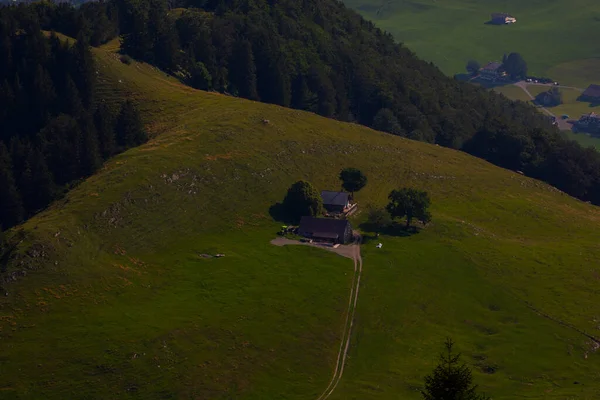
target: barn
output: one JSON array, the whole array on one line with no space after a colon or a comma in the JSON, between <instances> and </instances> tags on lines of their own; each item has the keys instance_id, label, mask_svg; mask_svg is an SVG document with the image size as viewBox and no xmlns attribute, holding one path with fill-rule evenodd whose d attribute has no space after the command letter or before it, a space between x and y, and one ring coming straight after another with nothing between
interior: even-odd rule
<instances>
[{"instance_id":1,"label":"barn","mask_svg":"<svg viewBox=\"0 0 600 400\"><path fill-rule=\"evenodd\" d=\"M353 236L351 223L348 220L340 219L318 218L305 216L301 220L298 230L298 234L310 239L323 241L342 244L346 244L352 241Z\"/></svg>"}]
</instances>

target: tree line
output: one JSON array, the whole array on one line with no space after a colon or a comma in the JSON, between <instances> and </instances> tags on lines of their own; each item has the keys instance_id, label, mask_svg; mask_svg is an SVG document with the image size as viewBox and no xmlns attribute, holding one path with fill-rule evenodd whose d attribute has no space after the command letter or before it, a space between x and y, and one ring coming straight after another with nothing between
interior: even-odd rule
<instances>
[{"instance_id":1,"label":"tree line","mask_svg":"<svg viewBox=\"0 0 600 400\"><path fill-rule=\"evenodd\" d=\"M22 6L0 9L0 53L3 57L0 67L0 177L0 227L9 228L21 222L56 199L79 180L92 174L100 167L103 161L115 154L145 141L146 135L138 112L130 101L125 101L115 109L97 97L97 72L87 36L81 32L77 36L77 41L72 43L62 41L54 34L46 37L41 29L39 16L33 6Z\"/></svg>"}]
</instances>

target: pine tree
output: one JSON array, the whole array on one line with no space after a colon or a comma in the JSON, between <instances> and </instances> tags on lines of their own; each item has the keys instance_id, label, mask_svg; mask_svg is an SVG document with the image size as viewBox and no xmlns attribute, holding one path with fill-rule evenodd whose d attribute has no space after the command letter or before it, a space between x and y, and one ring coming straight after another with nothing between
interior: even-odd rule
<instances>
[{"instance_id":1,"label":"pine tree","mask_svg":"<svg viewBox=\"0 0 600 400\"><path fill-rule=\"evenodd\" d=\"M45 158L39 149L34 149L29 153L22 179L22 191L25 207L29 213L34 213L47 206L53 199L55 192L55 185L51 174L47 166Z\"/></svg>"},{"instance_id":2,"label":"pine tree","mask_svg":"<svg viewBox=\"0 0 600 400\"><path fill-rule=\"evenodd\" d=\"M300 74L294 79L292 87L292 91L291 106L294 108L309 111L316 112L318 104L318 96L309 89L308 82L304 75Z\"/></svg>"},{"instance_id":3,"label":"pine tree","mask_svg":"<svg viewBox=\"0 0 600 400\"><path fill-rule=\"evenodd\" d=\"M438 365L431 374L425 377L425 389L421 392L424 400L491 400L488 396L476 393L477 386L472 383L473 380L471 370L464 364L460 364L460 354L453 353L453 343L451 339L447 338L445 344L446 351L440 354L440 361Z\"/></svg>"},{"instance_id":4,"label":"pine tree","mask_svg":"<svg viewBox=\"0 0 600 400\"><path fill-rule=\"evenodd\" d=\"M21 222L24 216L24 211L12 172L13 167L8 150L4 144L0 141L0 224L7 229Z\"/></svg>"},{"instance_id":5,"label":"pine tree","mask_svg":"<svg viewBox=\"0 0 600 400\"><path fill-rule=\"evenodd\" d=\"M98 170L102 163L101 159L97 134L93 120L89 114L85 113L79 120L79 124L81 132L80 152L81 156L80 172L80 176L89 176Z\"/></svg>"},{"instance_id":6,"label":"pine tree","mask_svg":"<svg viewBox=\"0 0 600 400\"><path fill-rule=\"evenodd\" d=\"M91 108L94 102L95 78L95 67L93 55L90 48L88 39L84 32L80 32L77 38L77 42L72 48L72 69L71 74L79 92L82 103L86 109Z\"/></svg>"},{"instance_id":7,"label":"pine tree","mask_svg":"<svg viewBox=\"0 0 600 400\"><path fill-rule=\"evenodd\" d=\"M190 73L190 80L189 84L193 87L200 90L210 90L212 87L212 77L206 67L202 62L196 62Z\"/></svg>"},{"instance_id":8,"label":"pine tree","mask_svg":"<svg viewBox=\"0 0 600 400\"><path fill-rule=\"evenodd\" d=\"M247 40L244 39L239 41L236 45L232 56L231 67L229 71L230 75L230 80L238 91L240 97L246 98L252 100L257 100L258 98L256 74L256 66L255 66L251 43Z\"/></svg>"},{"instance_id":9,"label":"pine tree","mask_svg":"<svg viewBox=\"0 0 600 400\"><path fill-rule=\"evenodd\" d=\"M81 137L82 137L80 128L76 120L71 116L62 114L50 121L44 129L39 134L47 144L45 147L47 157L47 161L57 184L62 185L67 184L80 176L81 157L80 150Z\"/></svg>"},{"instance_id":10,"label":"pine tree","mask_svg":"<svg viewBox=\"0 0 600 400\"><path fill-rule=\"evenodd\" d=\"M123 149L141 144L147 141L147 135L144 129L139 113L137 109L131 100L126 100L122 105L121 110L118 116L115 129L116 133L117 144Z\"/></svg>"},{"instance_id":11,"label":"pine tree","mask_svg":"<svg viewBox=\"0 0 600 400\"><path fill-rule=\"evenodd\" d=\"M99 149L101 157L106 160L116 152L115 131L115 118L107 103L100 103L95 112L94 119L99 145Z\"/></svg>"},{"instance_id":12,"label":"pine tree","mask_svg":"<svg viewBox=\"0 0 600 400\"><path fill-rule=\"evenodd\" d=\"M64 92L63 105L63 111L75 117L83 114L84 108L83 104L81 100L79 91L73 79L69 76L67 76L66 81Z\"/></svg>"},{"instance_id":13,"label":"pine tree","mask_svg":"<svg viewBox=\"0 0 600 400\"><path fill-rule=\"evenodd\" d=\"M32 106L33 114L37 116L37 125L35 128L35 132L45 125L50 117L51 111L55 108L54 104L56 99L56 94L52 80L47 70L38 64L34 77L32 89L36 96L32 96L33 101Z\"/></svg>"}]
</instances>

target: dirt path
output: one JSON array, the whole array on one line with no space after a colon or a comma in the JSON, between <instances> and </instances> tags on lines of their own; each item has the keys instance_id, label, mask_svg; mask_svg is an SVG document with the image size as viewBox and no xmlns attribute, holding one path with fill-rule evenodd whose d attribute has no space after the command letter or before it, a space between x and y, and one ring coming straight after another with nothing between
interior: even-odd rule
<instances>
[{"instance_id":1,"label":"dirt path","mask_svg":"<svg viewBox=\"0 0 600 400\"><path fill-rule=\"evenodd\" d=\"M555 117L558 124L558 128L561 130L572 130L572 125L563 119L558 117L548 109L544 107L539 107L547 114L550 116ZM524 81L520 81L513 84L522 89L527 95L532 101L536 98L528 91L527 87L532 84ZM573 89L583 91L583 89L566 86L547 84L533 84L534 85L543 86L565 88Z\"/></svg>"},{"instance_id":2,"label":"dirt path","mask_svg":"<svg viewBox=\"0 0 600 400\"><path fill-rule=\"evenodd\" d=\"M360 250L360 245L362 241L362 237L358 234L354 243L348 246L341 246L336 249L329 247L305 243L284 238L278 238L271 241L272 244L280 246L289 245L308 245L332 251L345 257L352 258L354 262L354 272L347 310L345 319L344 328L333 375L327 386L317 400L326 400L335 390L341 379L343 374L348 351L349 349L357 302L358 298L363 265Z\"/></svg>"},{"instance_id":3,"label":"dirt path","mask_svg":"<svg viewBox=\"0 0 600 400\"><path fill-rule=\"evenodd\" d=\"M360 281L362 273L362 258L360 252L360 245L362 241L362 237L358 236L355 242L352 246L354 263L354 274L352 286L349 299L348 309L346 315L345 325L341 343L333 376L324 392L316 400L325 400L333 393L340 381L343 374L348 351L352 334L352 330L353 326L360 285Z\"/></svg>"}]
</instances>

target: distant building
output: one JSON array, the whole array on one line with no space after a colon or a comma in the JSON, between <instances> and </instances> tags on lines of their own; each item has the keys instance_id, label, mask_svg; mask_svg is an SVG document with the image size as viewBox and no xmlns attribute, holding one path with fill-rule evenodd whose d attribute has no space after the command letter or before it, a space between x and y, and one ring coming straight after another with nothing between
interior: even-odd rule
<instances>
[{"instance_id":1,"label":"distant building","mask_svg":"<svg viewBox=\"0 0 600 400\"><path fill-rule=\"evenodd\" d=\"M307 238L311 239L343 244L349 243L353 238L351 223L347 220L341 219L319 218L305 216L301 219L298 230L298 234Z\"/></svg>"},{"instance_id":2,"label":"distant building","mask_svg":"<svg viewBox=\"0 0 600 400\"><path fill-rule=\"evenodd\" d=\"M330 191L322 191L321 196L323 201L323 205L326 210L331 213L342 213L348 209L351 205L350 198L350 194L346 192Z\"/></svg>"},{"instance_id":3,"label":"distant building","mask_svg":"<svg viewBox=\"0 0 600 400\"><path fill-rule=\"evenodd\" d=\"M497 24L511 24L516 23L516 18L506 13L492 13L491 15L491 19L492 23Z\"/></svg>"},{"instance_id":4,"label":"distant building","mask_svg":"<svg viewBox=\"0 0 600 400\"><path fill-rule=\"evenodd\" d=\"M504 76L503 72L501 71L502 63L498 62L490 62L481 68L479 72L479 76L481 79L490 80L494 81Z\"/></svg>"},{"instance_id":5,"label":"distant building","mask_svg":"<svg viewBox=\"0 0 600 400\"><path fill-rule=\"evenodd\" d=\"M585 132L600 134L600 115L593 112L582 115L578 121L577 120L576 126L578 130L587 131Z\"/></svg>"},{"instance_id":6,"label":"distant building","mask_svg":"<svg viewBox=\"0 0 600 400\"><path fill-rule=\"evenodd\" d=\"M583 101L587 101L597 103L595 102L600 102L600 85L592 84L582 93L582 94L579 99L579 100Z\"/></svg>"},{"instance_id":7,"label":"distant building","mask_svg":"<svg viewBox=\"0 0 600 400\"><path fill-rule=\"evenodd\" d=\"M538 94L535 98L535 102L540 105L545 106L554 106L558 105L562 103L562 96L560 92L559 92L557 88L552 88L551 90Z\"/></svg>"}]
</instances>

